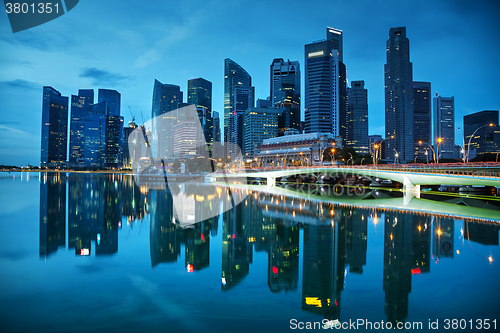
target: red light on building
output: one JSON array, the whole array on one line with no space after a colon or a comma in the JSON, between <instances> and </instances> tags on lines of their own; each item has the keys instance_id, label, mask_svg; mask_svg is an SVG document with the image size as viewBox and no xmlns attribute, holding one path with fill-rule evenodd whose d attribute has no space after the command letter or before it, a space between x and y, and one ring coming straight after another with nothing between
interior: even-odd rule
<instances>
[{"instance_id":1,"label":"red light on building","mask_svg":"<svg viewBox=\"0 0 500 333\"><path fill-rule=\"evenodd\" d=\"M233 239L235 239L235 234L234 234L230 237Z\"/></svg>"},{"instance_id":2,"label":"red light on building","mask_svg":"<svg viewBox=\"0 0 500 333\"><path fill-rule=\"evenodd\" d=\"M205 242L205 238L203 234L202 233L201 238L202 242L204 243Z\"/></svg>"},{"instance_id":3,"label":"red light on building","mask_svg":"<svg viewBox=\"0 0 500 333\"><path fill-rule=\"evenodd\" d=\"M193 272L193 266L190 264L188 264L186 268L187 268L187 272Z\"/></svg>"},{"instance_id":4,"label":"red light on building","mask_svg":"<svg viewBox=\"0 0 500 333\"><path fill-rule=\"evenodd\" d=\"M417 269L411 269L412 276L414 274L420 274L421 272L420 268L415 268Z\"/></svg>"},{"instance_id":5,"label":"red light on building","mask_svg":"<svg viewBox=\"0 0 500 333\"><path fill-rule=\"evenodd\" d=\"M272 268L272 272L275 274L278 274L278 268L275 266L273 266Z\"/></svg>"},{"instance_id":6,"label":"red light on building","mask_svg":"<svg viewBox=\"0 0 500 333\"><path fill-rule=\"evenodd\" d=\"M334 302L337 307L337 300L335 298L335 302Z\"/></svg>"}]
</instances>

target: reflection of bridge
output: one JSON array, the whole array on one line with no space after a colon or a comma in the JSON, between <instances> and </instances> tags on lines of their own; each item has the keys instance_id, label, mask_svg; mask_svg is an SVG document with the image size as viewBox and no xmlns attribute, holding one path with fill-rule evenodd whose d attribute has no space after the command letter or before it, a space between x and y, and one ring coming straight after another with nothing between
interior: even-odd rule
<instances>
[{"instance_id":1,"label":"reflection of bridge","mask_svg":"<svg viewBox=\"0 0 500 333\"><path fill-rule=\"evenodd\" d=\"M467 206L465 201L452 200L454 203L426 199L422 199L412 196L398 197L396 198L385 195L381 192L375 190L367 192L361 195L351 194L338 195L336 194L323 194L321 190L321 186L313 186L318 189L314 191L292 190L285 188L274 186L270 188L258 185L237 184L217 183L217 185L227 186L238 189L255 191L255 193L269 194L302 200L310 200L344 206L358 207L394 211L404 211L436 215L443 215L458 218L462 218L481 221L500 222L500 216L498 208L494 206L490 209L477 207ZM303 201L298 201L303 205L297 209L292 204L289 208L293 218L295 214L307 215L301 211L307 209ZM273 208L268 204L269 210ZM287 203L283 200L283 204Z\"/></svg>"},{"instance_id":2,"label":"reflection of bridge","mask_svg":"<svg viewBox=\"0 0 500 333\"><path fill-rule=\"evenodd\" d=\"M420 190L420 185L453 185L458 186L467 185L490 186L500 186L500 175L496 172L480 171L473 173L467 170L453 169L449 170L426 168L381 168L345 167L340 168L334 167L317 167L315 168L290 168L270 171L215 174L210 175L211 181L216 181L220 178L224 178L228 179L235 178L266 179L268 188L276 184L276 178L311 175L320 178L323 176L354 175L372 178L378 178L390 180L402 183L404 186L404 192L412 192L414 195L419 196Z\"/></svg>"}]
</instances>

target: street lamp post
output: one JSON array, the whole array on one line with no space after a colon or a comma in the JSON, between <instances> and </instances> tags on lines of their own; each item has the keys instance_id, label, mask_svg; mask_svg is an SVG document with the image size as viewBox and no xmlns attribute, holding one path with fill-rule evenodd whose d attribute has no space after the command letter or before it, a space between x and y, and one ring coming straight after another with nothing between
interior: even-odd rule
<instances>
[{"instance_id":1,"label":"street lamp post","mask_svg":"<svg viewBox=\"0 0 500 333\"><path fill-rule=\"evenodd\" d=\"M396 149L394 149L395 153L394 165L395 163L396 165L396 160L398 160L398 164L399 164L399 160L398 159L399 155Z\"/></svg>"},{"instance_id":2,"label":"street lamp post","mask_svg":"<svg viewBox=\"0 0 500 333\"><path fill-rule=\"evenodd\" d=\"M470 146L471 141L477 131L482 128L488 126L492 127L495 125L492 123L484 125L483 125L477 128L473 133L470 138L468 142L467 152L467 156L466 163L468 163L469 162Z\"/></svg>"},{"instance_id":3,"label":"street lamp post","mask_svg":"<svg viewBox=\"0 0 500 333\"><path fill-rule=\"evenodd\" d=\"M424 143L428 145L431 150L433 154L433 158L435 164L436 162L436 156L435 152L433 148L430 144L426 143ZM419 145L423 143L422 141L419 141ZM426 155L428 155L427 153L427 149L426 151ZM427 158L427 164L428 162L428 156Z\"/></svg>"},{"instance_id":4,"label":"street lamp post","mask_svg":"<svg viewBox=\"0 0 500 333\"><path fill-rule=\"evenodd\" d=\"M437 160L436 162L438 165L439 161L440 153L439 151L439 147L442 141L443 141L442 138L438 138L437 141L438 142L437 149Z\"/></svg>"}]
</instances>

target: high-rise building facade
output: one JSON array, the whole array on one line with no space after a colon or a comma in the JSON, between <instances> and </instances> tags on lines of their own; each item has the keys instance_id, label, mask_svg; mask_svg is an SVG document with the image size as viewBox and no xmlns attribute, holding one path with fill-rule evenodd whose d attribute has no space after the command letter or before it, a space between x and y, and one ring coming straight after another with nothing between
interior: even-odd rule
<instances>
[{"instance_id":1,"label":"high-rise building facade","mask_svg":"<svg viewBox=\"0 0 500 333\"><path fill-rule=\"evenodd\" d=\"M252 104L253 93L251 89L238 88L234 88L233 95L233 104L232 102L233 110L229 117L229 124L228 131L229 131L226 142L232 143L229 147L228 154L232 157L236 157L239 153L237 146L243 151L243 120L245 111L254 106Z\"/></svg>"},{"instance_id":2,"label":"high-rise building facade","mask_svg":"<svg viewBox=\"0 0 500 333\"><path fill-rule=\"evenodd\" d=\"M52 163L58 163L65 162L67 158L67 141L68 133L67 129L68 117L68 104L69 100L67 96L62 96L60 92L49 86L43 86L43 92L42 115L41 144L41 166L47 166Z\"/></svg>"},{"instance_id":3,"label":"high-rise building facade","mask_svg":"<svg viewBox=\"0 0 500 333\"><path fill-rule=\"evenodd\" d=\"M465 153L469 155L469 159L489 153L492 154L498 154L500 151L500 137L499 114L499 110L487 110L464 116Z\"/></svg>"},{"instance_id":4,"label":"high-rise building facade","mask_svg":"<svg viewBox=\"0 0 500 333\"><path fill-rule=\"evenodd\" d=\"M99 103L94 104L85 121L84 138L84 165L87 167L105 167L106 149L106 135L108 123L107 118L107 103L104 101Z\"/></svg>"},{"instance_id":5,"label":"high-rise building facade","mask_svg":"<svg viewBox=\"0 0 500 333\"><path fill-rule=\"evenodd\" d=\"M384 66L385 80L385 132L386 158L393 159L397 153L401 162L412 161L414 157L414 138L413 129L414 125L413 116L413 92L412 85L413 81L412 70L412 63L410 62L409 45L409 40L406 36L406 27L390 28L389 34L389 38L386 43L386 54L387 62Z\"/></svg>"},{"instance_id":6,"label":"high-rise building facade","mask_svg":"<svg viewBox=\"0 0 500 333\"><path fill-rule=\"evenodd\" d=\"M270 108L249 108L244 114L243 128L244 132L243 147L243 156L246 158L252 158L255 150L258 146L262 144L263 140L279 136L278 135L278 110Z\"/></svg>"},{"instance_id":7,"label":"high-rise building facade","mask_svg":"<svg viewBox=\"0 0 500 333\"><path fill-rule=\"evenodd\" d=\"M287 130L292 128L298 130L300 129L300 66L298 61L285 61L281 58L275 58L271 64L270 73L270 101L273 107L281 110L280 113L280 124L279 128L281 136Z\"/></svg>"},{"instance_id":8,"label":"high-rise building facade","mask_svg":"<svg viewBox=\"0 0 500 333\"><path fill-rule=\"evenodd\" d=\"M347 92L347 85L346 68L343 62L342 47L342 30L327 27L327 39L309 44L305 45L305 133L312 133L320 132L327 133L331 133L335 136L341 136L345 141L346 120L347 106L346 102Z\"/></svg>"},{"instance_id":9,"label":"high-rise building facade","mask_svg":"<svg viewBox=\"0 0 500 333\"><path fill-rule=\"evenodd\" d=\"M454 103L454 97L442 97L437 94L433 99L434 109L434 133L433 137L434 151L441 159L454 159L455 137Z\"/></svg>"},{"instance_id":10,"label":"high-rise building facade","mask_svg":"<svg viewBox=\"0 0 500 333\"><path fill-rule=\"evenodd\" d=\"M234 92L236 88L248 89L250 92L250 103L249 107L254 107L254 87L252 87L252 77L238 64L227 57L224 62L224 126L222 135L224 136L224 141L228 142L229 130L230 114L235 111L234 98Z\"/></svg>"},{"instance_id":11,"label":"high-rise building facade","mask_svg":"<svg viewBox=\"0 0 500 333\"><path fill-rule=\"evenodd\" d=\"M347 145L354 148L358 154L369 154L368 129L368 108L367 89L364 88L364 81L352 81L351 86L348 90L348 107L346 127L346 140Z\"/></svg>"},{"instance_id":12,"label":"high-rise building facade","mask_svg":"<svg viewBox=\"0 0 500 333\"><path fill-rule=\"evenodd\" d=\"M213 134L214 142L220 142L221 140L220 121L220 116L218 111L214 111L212 112L213 124Z\"/></svg>"},{"instance_id":13,"label":"high-rise building facade","mask_svg":"<svg viewBox=\"0 0 500 333\"><path fill-rule=\"evenodd\" d=\"M104 166L117 168L122 166L123 127L123 118L121 115L121 95L117 90L102 89L98 89L98 102L101 103L106 102L106 139L104 156Z\"/></svg>"},{"instance_id":14,"label":"high-rise building facade","mask_svg":"<svg viewBox=\"0 0 500 333\"><path fill-rule=\"evenodd\" d=\"M173 134L174 136L173 126L177 124L177 116L175 112L168 112L178 109L183 100L183 94L179 86L170 84L163 84L159 81L155 79L153 92L152 105L152 145L152 152L159 158L173 156Z\"/></svg>"},{"instance_id":15,"label":"high-rise building facade","mask_svg":"<svg viewBox=\"0 0 500 333\"><path fill-rule=\"evenodd\" d=\"M194 104L198 107L205 107L211 115L212 111L212 82L202 78L196 78L188 80L188 97L187 102L190 104Z\"/></svg>"},{"instance_id":16,"label":"high-rise building facade","mask_svg":"<svg viewBox=\"0 0 500 333\"><path fill-rule=\"evenodd\" d=\"M123 167L132 168L132 164L135 159L135 153L137 148L134 143L134 141L130 142L131 146L129 150L129 138L138 126L134 121L130 121L127 126L124 127L123 132L122 156L123 162ZM132 155L129 153L132 152Z\"/></svg>"},{"instance_id":17,"label":"high-rise building facade","mask_svg":"<svg viewBox=\"0 0 500 333\"><path fill-rule=\"evenodd\" d=\"M414 142L414 160L418 159L422 160L426 159L425 151L426 151L432 143L431 138L431 87L431 83L427 82L413 81L413 111L414 124L413 128Z\"/></svg>"},{"instance_id":18,"label":"high-rise building facade","mask_svg":"<svg viewBox=\"0 0 500 333\"><path fill-rule=\"evenodd\" d=\"M84 135L86 119L92 110L94 102L94 93L93 89L80 89L78 95L79 96L71 95L71 109L70 132L70 151L69 162L84 164L84 144L85 140Z\"/></svg>"}]
</instances>

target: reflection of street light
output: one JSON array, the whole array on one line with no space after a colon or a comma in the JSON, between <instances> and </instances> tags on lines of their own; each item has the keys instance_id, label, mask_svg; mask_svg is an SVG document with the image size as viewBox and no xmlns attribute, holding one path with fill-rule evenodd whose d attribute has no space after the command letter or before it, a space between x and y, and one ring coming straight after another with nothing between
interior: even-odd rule
<instances>
[{"instance_id":1,"label":"reflection of street light","mask_svg":"<svg viewBox=\"0 0 500 333\"><path fill-rule=\"evenodd\" d=\"M477 131L482 128L488 126L492 127L495 125L492 123L484 125L483 125L477 128L473 133L470 138L468 142L467 152L467 156L466 163L468 163L469 162L470 146L471 141Z\"/></svg>"}]
</instances>

